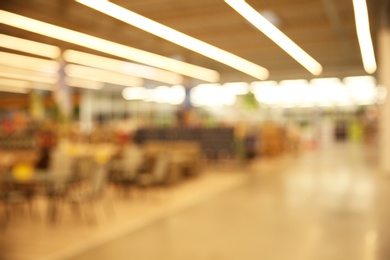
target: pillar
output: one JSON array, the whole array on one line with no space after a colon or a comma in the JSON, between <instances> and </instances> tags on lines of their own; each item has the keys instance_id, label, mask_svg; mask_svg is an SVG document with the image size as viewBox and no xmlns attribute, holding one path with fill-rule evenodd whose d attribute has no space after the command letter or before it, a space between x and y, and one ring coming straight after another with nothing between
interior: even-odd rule
<instances>
[{"instance_id":1,"label":"pillar","mask_svg":"<svg viewBox=\"0 0 390 260\"><path fill-rule=\"evenodd\" d=\"M83 93L83 94L81 98L80 105L80 129L83 133L87 133L87 134L91 133L93 126L93 99L91 91L87 90Z\"/></svg>"},{"instance_id":2,"label":"pillar","mask_svg":"<svg viewBox=\"0 0 390 260\"><path fill-rule=\"evenodd\" d=\"M381 112L379 134L379 166L381 171L385 174L390 176L390 16L388 12L387 13L388 8L384 8L382 25L378 35L378 80L379 84L386 88L387 92L387 98L385 102L381 105L380 112Z\"/></svg>"}]
</instances>

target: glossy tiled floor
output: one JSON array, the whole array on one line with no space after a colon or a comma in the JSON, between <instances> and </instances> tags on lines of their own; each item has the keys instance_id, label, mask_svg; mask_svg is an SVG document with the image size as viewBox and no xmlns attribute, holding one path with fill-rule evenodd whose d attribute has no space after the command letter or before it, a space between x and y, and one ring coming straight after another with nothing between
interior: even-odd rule
<instances>
[{"instance_id":1,"label":"glossy tiled floor","mask_svg":"<svg viewBox=\"0 0 390 260\"><path fill-rule=\"evenodd\" d=\"M241 259L290 260L390 260L390 179L376 171L375 149L353 144L342 144L327 148L304 153L298 156L285 156L275 159L262 159L246 168L236 169L228 168L210 169L200 177L182 184L167 192L165 200L149 201L139 199L114 201L116 213L115 221L101 221L96 227L89 227L85 224L64 219L56 228L47 228L46 224L33 225L15 221L2 239L9 252L6 259L54 259L92 260L107 259L166 260Z\"/></svg>"},{"instance_id":2,"label":"glossy tiled floor","mask_svg":"<svg viewBox=\"0 0 390 260\"><path fill-rule=\"evenodd\" d=\"M252 173L247 174L245 181L234 189L215 196L209 200L170 216L163 218L148 226L81 254L71 259L76 260L121 259L196 260L211 259L234 260L239 259L252 260L359 260L390 259L390 180L379 174L375 167L375 150L351 144L352 145L338 145L329 149L312 152L296 157L284 157L267 163L257 162L252 168Z\"/></svg>"}]
</instances>

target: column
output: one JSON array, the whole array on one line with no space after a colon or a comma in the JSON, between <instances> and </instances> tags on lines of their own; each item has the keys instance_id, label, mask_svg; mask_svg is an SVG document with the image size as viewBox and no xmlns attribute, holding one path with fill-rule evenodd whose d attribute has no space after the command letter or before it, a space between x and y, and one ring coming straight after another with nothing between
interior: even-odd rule
<instances>
[{"instance_id":1,"label":"column","mask_svg":"<svg viewBox=\"0 0 390 260\"><path fill-rule=\"evenodd\" d=\"M378 78L379 84L385 87L387 91L387 98L384 104L381 105L380 112L381 112L379 134L379 143L380 147L379 160L379 164L381 172L387 175L390 175L390 98L390 31L390 19L389 15L384 12L383 25L379 33L378 38L378 71Z\"/></svg>"},{"instance_id":2,"label":"column","mask_svg":"<svg viewBox=\"0 0 390 260\"><path fill-rule=\"evenodd\" d=\"M93 125L93 110L92 106L93 100L92 94L90 90L86 90L82 95L80 105L80 129L83 133L87 133L87 134L91 133Z\"/></svg>"}]
</instances>

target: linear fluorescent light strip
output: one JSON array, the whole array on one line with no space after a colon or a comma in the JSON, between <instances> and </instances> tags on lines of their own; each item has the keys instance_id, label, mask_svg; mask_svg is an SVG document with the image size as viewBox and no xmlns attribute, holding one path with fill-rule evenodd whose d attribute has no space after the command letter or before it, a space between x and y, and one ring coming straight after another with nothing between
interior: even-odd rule
<instances>
[{"instance_id":1,"label":"linear fluorescent light strip","mask_svg":"<svg viewBox=\"0 0 390 260\"><path fill-rule=\"evenodd\" d=\"M375 57L372 40L370 30L369 19L366 1L364 0L353 0L354 11L355 15L355 19L357 34L360 47L361 54L365 71L370 74L375 72L377 68Z\"/></svg>"},{"instance_id":2,"label":"linear fluorescent light strip","mask_svg":"<svg viewBox=\"0 0 390 260\"><path fill-rule=\"evenodd\" d=\"M276 27L243 0L226 0L224 1L240 14L247 20L262 32L273 41L310 72L314 75L319 75L322 71L322 66L314 59L283 33Z\"/></svg>"},{"instance_id":3,"label":"linear fluorescent light strip","mask_svg":"<svg viewBox=\"0 0 390 260\"><path fill-rule=\"evenodd\" d=\"M140 78L135 77L123 74L107 71L102 70L78 65L74 65L70 64L71 65L66 65L65 70L66 74L71 77L97 81L131 87L142 86L143 80Z\"/></svg>"},{"instance_id":4,"label":"linear fluorescent light strip","mask_svg":"<svg viewBox=\"0 0 390 260\"><path fill-rule=\"evenodd\" d=\"M124 58L153 66L175 72L191 77L210 82L215 82L219 80L219 73L216 71L166 57L127 46L82 33L43 22L2 10L0 10L0 23L46 36L81 46L113 55L119 57Z\"/></svg>"},{"instance_id":5,"label":"linear fluorescent light strip","mask_svg":"<svg viewBox=\"0 0 390 260\"><path fill-rule=\"evenodd\" d=\"M108 1L102 0L97 1L95 0L75 0L78 2L103 13L136 27L140 29L183 47L215 60L261 80L268 78L269 74L268 70L260 66L226 51L192 37L149 19Z\"/></svg>"},{"instance_id":6,"label":"linear fluorescent light strip","mask_svg":"<svg viewBox=\"0 0 390 260\"><path fill-rule=\"evenodd\" d=\"M47 77L51 78L55 78L57 77L57 73L48 73L39 71L29 70L21 68L18 68L10 66L4 65L0 65L0 71L3 72L18 74L28 75L35 76Z\"/></svg>"},{"instance_id":7,"label":"linear fluorescent light strip","mask_svg":"<svg viewBox=\"0 0 390 260\"><path fill-rule=\"evenodd\" d=\"M100 56L77 51L73 50L66 50L63 54L64 60L68 62L79 64L105 70L112 71L143 78L170 84L179 84L183 82L183 77L179 74L168 71L139 64L127 62L105 57Z\"/></svg>"},{"instance_id":8,"label":"linear fluorescent light strip","mask_svg":"<svg viewBox=\"0 0 390 260\"><path fill-rule=\"evenodd\" d=\"M79 78L67 77L65 80L66 84L72 87L79 88L90 89L95 90L99 90L103 88L104 87L104 83L102 82L95 81L84 79Z\"/></svg>"},{"instance_id":9,"label":"linear fluorescent light strip","mask_svg":"<svg viewBox=\"0 0 390 260\"><path fill-rule=\"evenodd\" d=\"M19 51L36 55L41 56L48 58L55 59L59 57L61 52L59 48L55 46L24 39L3 34L0 34L0 47Z\"/></svg>"},{"instance_id":10,"label":"linear fluorescent light strip","mask_svg":"<svg viewBox=\"0 0 390 260\"><path fill-rule=\"evenodd\" d=\"M13 88L15 87L0 84L0 92L4 92L17 93L24 94L28 93L28 90L24 88Z\"/></svg>"},{"instance_id":11,"label":"linear fluorescent light strip","mask_svg":"<svg viewBox=\"0 0 390 260\"><path fill-rule=\"evenodd\" d=\"M31 82L30 82L23 80L10 79L0 78L0 85L4 85L12 87L21 88L29 88L31 86Z\"/></svg>"},{"instance_id":12,"label":"linear fluorescent light strip","mask_svg":"<svg viewBox=\"0 0 390 260\"><path fill-rule=\"evenodd\" d=\"M0 52L0 64L17 68L27 69L32 70L52 73L56 73L59 69L59 63L55 61L36 58L15 54L4 52Z\"/></svg>"},{"instance_id":13,"label":"linear fluorescent light strip","mask_svg":"<svg viewBox=\"0 0 390 260\"><path fill-rule=\"evenodd\" d=\"M53 90L52 86L48 86L55 84L57 81L55 79L43 77L27 75L17 74L18 73L13 73L1 72L0 70L0 77L6 78L13 79L28 81L40 83L44 83L46 85L40 85L38 86L34 84L31 84L30 88L40 89L45 90Z\"/></svg>"}]
</instances>

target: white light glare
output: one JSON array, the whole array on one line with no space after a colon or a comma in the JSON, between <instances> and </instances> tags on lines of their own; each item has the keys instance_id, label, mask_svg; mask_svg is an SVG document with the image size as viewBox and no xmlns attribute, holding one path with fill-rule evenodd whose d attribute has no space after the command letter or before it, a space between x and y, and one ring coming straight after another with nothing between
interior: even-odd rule
<instances>
[{"instance_id":1,"label":"white light glare","mask_svg":"<svg viewBox=\"0 0 390 260\"><path fill-rule=\"evenodd\" d=\"M230 90L218 84L200 84L192 89L190 95L191 103L195 106L229 106L234 104L236 100L236 95Z\"/></svg>"},{"instance_id":2,"label":"white light glare","mask_svg":"<svg viewBox=\"0 0 390 260\"><path fill-rule=\"evenodd\" d=\"M117 5L105 0L95 1L97 0L75 0L78 2L126 23L157 36L210 58L234 68L247 74L259 79L266 79L269 74L268 70L233 54L206 43L161 24L140 15Z\"/></svg>"},{"instance_id":3,"label":"white light glare","mask_svg":"<svg viewBox=\"0 0 390 260\"><path fill-rule=\"evenodd\" d=\"M320 105L331 103L338 106L349 105L353 104L352 101L351 96L349 91L344 84L342 84L341 80L337 78L320 78L311 80L311 84L315 87L318 94L322 101L319 102Z\"/></svg>"},{"instance_id":4,"label":"white light glare","mask_svg":"<svg viewBox=\"0 0 390 260\"><path fill-rule=\"evenodd\" d=\"M161 86L157 87L154 89L148 89L147 97L144 101L150 101L158 103L164 103L174 105L178 105L184 102L186 94L185 93L185 89L184 87L180 85L170 87L166 86Z\"/></svg>"},{"instance_id":5,"label":"white light glare","mask_svg":"<svg viewBox=\"0 0 390 260\"><path fill-rule=\"evenodd\" d=\"M261 82L255 82L251 83L250 87L252 92L253 92L257 101L261 103L271 105L275 105L279 103L280 98L278 85L276 81L265 81Z\"/></svg>"},{"instance_id":6,"label":"white light glare","mask_svg":"<svg viewBox=\"0 0 390 260\"><path fill-rule=\"evenodd\" d=\"M129 87L124 89L123 88L122 94L123 98L127 100L143 100L146 96L146 89L143 87Z\"/></svg>"},{"instance_id":7,"label":"white light glare","mask_svg":"<svg viewBox=\"0 0 390 260\"><path fill-rule=\"evenodd\" d=\"M279 46L310 72L315 75L319 75L322 71L322 66L289 38L270 22L248 4L243 0L224 0L229 5L262 32Z\"/></svg>"},{"instance_id":8,"label":"white light glare","mask_svg":"<svg viewBox=\"0 0 390 260\"><path fill-rule=\"evenodd\" d=\"M375 101L377 97L376 84L375 78L371 76L360 76L358 77L350 77L344 78L344 84L346 85L350 92L352 97L357 103L364 104L371 103Z\"/></svg>"},{"instance_id":9,"label":"white light glare","mask_svg":"<svg viewBox=\"0 0 390 260\"><path fill-rule=\"evenodd\" d=\"M314 98L310 95L313 93L309 93L308 88L308 82L305 80L284 80L279 83L279 91L280 101L283 107L284 106L296 106L307 105L305 104L312 102L311 98Z\"/></svg>"},{"instance_id":10,"label":"white light glare","mask_svg":"<svg viewBox=\"0 0 390 260\"><path fill-rule=\"evenodd\" d=\"M377 68L374 51L370 30L369 19L367 7L366 0L353 0L353 3L355 15L355 20L358 39L363 62L364 68L366 72L371 74L375 72Z\"/></svg>"},{"instance_id":11,"label":"white light glare","mask_svg":"<svg viewBox=\"0 0 390 260\"><path fill-rule=\"evenodd\" d=\"M228 82L223 84L223 87L230 89L235 95L244 95L248 93L249 91L249 84L245 82Z\"/></svg>"}]
</instances>

